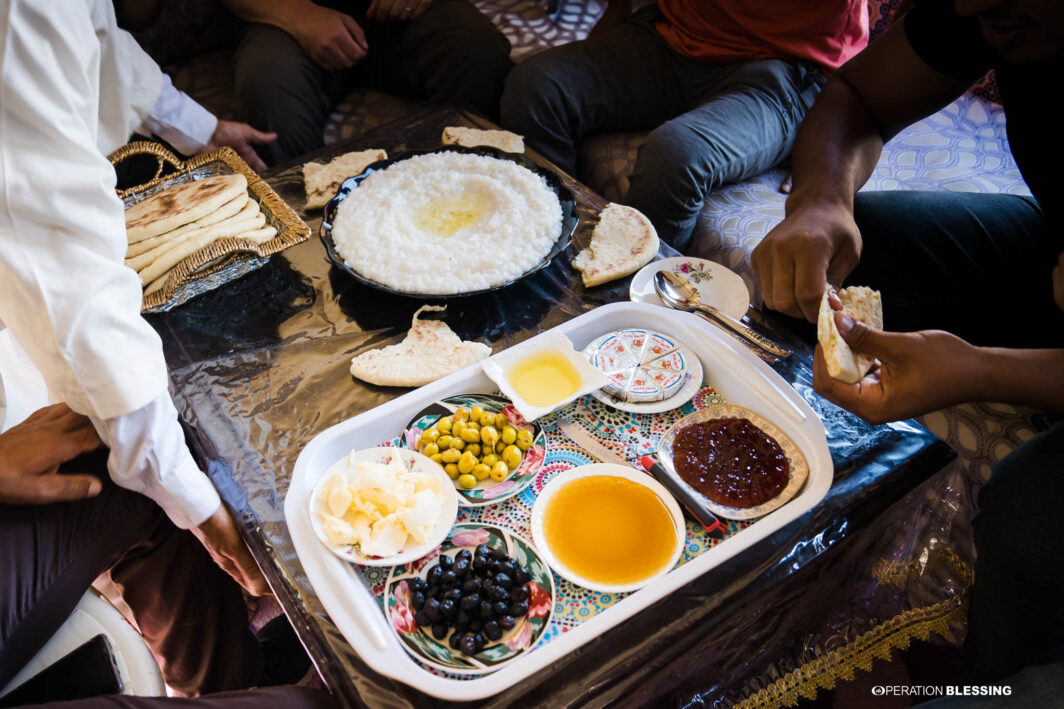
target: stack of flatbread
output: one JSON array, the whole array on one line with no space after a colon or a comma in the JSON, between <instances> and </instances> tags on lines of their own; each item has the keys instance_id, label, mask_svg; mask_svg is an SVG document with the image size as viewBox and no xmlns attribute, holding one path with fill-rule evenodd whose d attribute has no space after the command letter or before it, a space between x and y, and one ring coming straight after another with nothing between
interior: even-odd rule
<instances>
[{"instance_id":1,"label":"stack of flatbread","mask_svg":"<svg viewBox=\"0 0 1064 709\"><path fill-rule=\"evenodd\" d=\"M600 213L600 219L593 231L590 244L573 259L572 266L582 272L582 279L585 287L592 287L632 274L653 259L659 248L659 240L654 227L647 217L638 210L628 206L611 203Z\"/></svg>"},{"instance_id":2,"label":"stack of flatbread","mask_svg":"<svg viewBox=\"0 0 1064 709\"><path fill-rule=\"evenodd\" d=\"M126 264L137 271L147 295L162 288L171 270L184 259L220 239L230 237L247 239L255 243L265 243L276 236L276 229L265 225L265 217L261 212L258 202L248 195L246 178L240 174L215 176L176 185L131 206L125 213L128 243Z\"/></svg>"},{"instance_id":3,"label":"stack of flatbread","mask_svg":"<svg viewBox=\"0 0 1064 709\"><path fill-rule=\"evenodd\" d=\"M411 387L422 386L458 370L487 358L491 353L491 348L481 343L461 340L445 322L436 320L420 320L418 316L424 311L443 311L445 307L424 305L414 313L411 327L402 343L365 352L353 358L350 370L352 375L367 382L378 385Z\"/></svg>"},{"instance_id":4,"label":"stack of flatbread","mask_svg":"<svg viewBox=\"0 0 1064 709\"><path fill-rule=\"evenodd\" d=\"M310 162L303 165L304 183L307 197L305 206L307 210L323 207L335 196L341 185L346 179L361 174L371 163L387 159L387 153L380 148L347 153L339 156L325 164Z\"/></svg>"},{"instance_id":5,"label":"stack of flatbread","mask_svg":"<svg viewBox=\"0 0 1064 709\"><path fill-rule=\"evenodd\" d=\"M505 130L490 130L453 126L444 128L441 142L445 145L454 145L469 147L487 146L511 153L525 153L524 141L522 136Z\"/></svg>"}]
</instances>

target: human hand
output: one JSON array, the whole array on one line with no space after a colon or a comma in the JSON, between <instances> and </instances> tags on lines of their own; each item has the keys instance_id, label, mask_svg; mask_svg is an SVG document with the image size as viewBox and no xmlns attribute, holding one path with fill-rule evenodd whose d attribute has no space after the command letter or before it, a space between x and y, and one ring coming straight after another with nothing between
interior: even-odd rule
<instances>
[{"instance_id":1,"label":"human hand","mask_svg":"<svg viewBox=\"0 0 1064 709\"><path fill-rule=\"evenodd\" d=\"M408 21L417 18L425 11L433 0L372 0L366 14L367 18L381 22L390 21Z\"/></svg>"},{"instance_id":2,"label":"human hand","mask_svg":"<svg viewBox=\"0 0 1064 709\"><path fill-rule=\"evenodd\" d=\"M840 205L816 205L799 209L790 214L767 235L751 254L751 262L767 307L794 317L803 317L811 322L816 322L821 297L828 283L839 285L858 263L861 249L861 237L850 210Z\"/></svg>"},{"instance_id":3,"label":"human hand","mask_svg":"<svg viewBox=\"0 0 1064 709\"><path fill-rule=\"evenodd\" d=\"M201 153L223 146L232 147L244 161L257 171L263 170L267 167L255 151L254 146L270 144L277 139L277 134L261 132L244 123L232 121L219 120L217 127L210 141Z\"/></svg>"},{"instance_id":4,"label":"human hand","mask_svg":"<svg viewBox=\"0 0 1064 709\"><path fill-rule=\"evenodd\" d=\"M254 596L270 595L270 590L263 575L243 541L229 512L223 505L206 521L191 531L207 550L216 564L227 573L250 594Z\"/></svg>"},{"instance_id":5,"label":"human hand","mask_svg":"<svg viewBox=\"0 0 1064 709\"><path fill-rule=\"evenodd\" d=\"M1062 252L1055 267L1052 271L1054 300L1060 309L1064 311L1064 252Z\"/></svg>"},{"instance_id":6,"label":"human hand","mask_svg":"<svg viewBox=\"0 0 1064 709\"><path fill-rule=\"evenodd\" d=\"M893 333L874 330L845 313L836 310L834 317L840 334L853 351L877 358L878 362L862 380L854 384L847 384L829 376L821 345L816 346L814 362L814 389L826 399L856 414L869 423L878 424L908 418L977 398L975 387L981 376L982 357L979 349L952 334L940 331L924 331L909 333ZM836 298L831 307L842 307Z\"/></svg>"},{"instance_id":7,"label":"human hand","mask_svg":"<svg viewBox=\"0 0 1064 709\"><path fill-rule=\"evenodd\" d=\"M352 67L364 58L370 49L362 29L353 18L345 13L315 4L311 3L301 10L297 19L286 27L306 54L318 65L329 71L337 71Z\"/></svg>"},{"instance_id":8,"label":"human hand","mask_svg":"<svg viewBox=\"0 0 1064 709\"><path fill-rule=\"evenodd\" d=\"M103 445L89 419L74 412L65 404L58 404L38 410L21 423L0 435L0 503L41 505L54 502L78 500L95 496L102 490L102 483L97 477L87 474L57 474L59 465Z\"/></svg>"}]
</instances>

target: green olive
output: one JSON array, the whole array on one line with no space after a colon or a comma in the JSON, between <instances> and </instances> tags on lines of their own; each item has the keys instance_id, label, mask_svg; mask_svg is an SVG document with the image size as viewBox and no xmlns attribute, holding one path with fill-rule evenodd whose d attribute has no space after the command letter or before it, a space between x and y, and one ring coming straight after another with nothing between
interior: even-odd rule
<instances>
[{"instance_id":1,"label":"green olive","mask_svg":"<svg viewBox=\"0 0 1064 709\"><path fill-rule=\"evenodd\" d=\"M471 474L460 474L457 478L459 485L464 489L472 489L476 486L477 482L476 478Z\"/></svg>"},{"instance_id":2,"label":"green olive","mask_svg":"<svg viewBox=\"0 0 1064 709\"><path fill-rule=\"evenodd\" d=\"M496 453L501 455L507 444L506 444L500 440L496 443L495 448Z\"/></svg>"},{"instance_id":3,"label":"green olive","mask_svg":"<svg viewBox=\"0 0 1064 709\"><path fill-rule=\"evenodd\" d=\"M479 423L475 421L469 420L471 421L466 422L466 428L470 430L479 431L481 427Z\"/></svg>"},{"instance_id":4,"label":"green olive","mask_svg":"<svg viewBox=\"0 0 1064 709\"><path fill-rule=\"evenodd\" d=\"M422 446L428 443L435 443L441 434L441 431L436 428L429 428L421 433L419 442Z\"/></svg>"},{"instance_id":5,"label":"green olive","mask_svg":"<svg viewBox=\"0 0 1064 709\"><path fill-rule=\"evenodd\" d=\"M483 406L473 406L470 412L469 419L471 421L475 421L479 423L481 417L484 412Z\"/></svg>"},{"instance_id":6,"label":"green olive","mask_svg":"<svg viewBox=\"0 0 1064 709\"><path fill-rule=\"evenodd\" d=\"M494 425L497 430L501 430L508 424L508 420L505 414L500 412L495 414Z\"/></svg>"},{"instance_id":7,"label":"green olive","mask_svg":"<svg viewBox=\"0 0 1064 709\"><path fill-rule=\"evenodd\" d=\"M451 431L451 435L455 437L460 436L462 431L466 428L466 422L463 420L455 420L452 426Z\"/></svg>"},{"instance_id":8,"label":"green olive","mask_svg":"<svg viewBox=\"0 0 1064 709\"><path fill-rule=\"evenodd\" d=\"M444 469L448 475L452 480L458 478L460 474L458 468L457 464L453 463L449 463L444 466Z\"/></svg>"},{"instance_id":9,"label":"green olive","mask_svg":"<svg viewBox=\"0 0 1064 709\"><path fill-rule=\"evenodd\" d=\"M490 475L493 480L499 482L504 481L509 474L508 466L504 462L500 461L491 468Z\"/></svg>"},{"instance_id":10,"label":"green olive","mask_svg":"<svg viewBox=\"0 0 1064 709\"><path fill-rule=\"evenodd\" d=\"M490 467L482 463L479 464L475 465L472 471L473 476L478 480L484 480L488 478L490 473Z\"/></svg>"},{"instance_id":11,"label":"green olive","mask_svg":"<svg viewBox=\"0 0 1064 709\"><path fill-rule=\"evenodd\" d=\"M516 444L522 451L526 451L531 447L533 439L531 432L525 429L518 431L516 438Z\"/></svg>"},{"instance_id":12,"label":"green olive","mask_svg":"<svg viewBox=\"0 0 1064 709\"><path fill-rule=\"evenodd\" d=\"M501 440L508 445L515 443L517 436L517 428L507 425L502 428L501 436Z\"/></svg>"},{"instance_id":13,"label":"green olive","mask_svg":"<svg viewBox=\"0 0 1064 709\"><path fill-rule=\"evenodd\" d=\"M489 412L484 412L478 419L482 427L487 426L494 426L496 419L496 415Z\"/></svg>"},{"instance_id":14,"label":"green olive","mask_svg":"<svg viewBox=\"0 0 1064 709\"><path fill-rule=\"evenodd\" d=\"M498 456L494 453L490 453L481 457L481 463L485 464L490 468L496 464L499 460Z\"/></svg>"},{"instance_id":15,"label":"green olive","mask_svg":"<svg viewBox=\"0 0 1064 709\"><path fill-rule=\"evenodd\" d=\"M430 442L424 445L423 445L420 452L424 455L431 457L439 453L440 451L438 445L434 443Z\"/></svg>"},{"instance_id":16,"label":"green olive","mask_svg":"<svg viewBox=\"0 0 1064 709\"><path fill-rule=\"evenodd\" d=\"M450 448L460 451L464 449L466 442L458 437L452 437L450 444Z\"/></svg>"},{"instance_id":17,"label":"green olive","mask_svg":"<svg viewBox=\"0 0 1064 709\"><path fill-rule=\"evenodd\" d=\"M480 439L484 445L492 447L499 441L499 435L496 429L493 426L489 425L483 427L480 432Z\"/></svg>"},{"instance_id":18,"label":"green olive","mask_svg":"<svg viewBox=\"0 0 1064 709\"><path fill-rule=\"evenodd\" d=\"M458 407L452 415L455 422L460 421L464 422L468 420L468 410L462 407Z\"/></svg>"},{"instance_id":19,"label":"green olive","mask_svg":"<svg viewBox=\"0 0 1064 709\"><path fill-rule=\"evenodd\" d=\"M480 444L476 443L470 443L466 445L464 450L472 453L474 456L479 457L482 449Z\"/></svg>"},{"instance_id":20,"label":"green olive","mask_svg":"<svg viewBox=\"0 0 1064 709\"><path fill-rule=\"evenodd\" d=\"M437 429L442 433L448 433L452 428L453 422L452 417L446 416L441 418L436 422L435 427Z\"/></svg>"},{"instance_id":21,"label":"green olive","mask_svg":"<svg viewBox=\"0 0 1064 709\"><path fill-rule=\"evenodd\" d=\"M516 469L519 465L522 458L522 454L519 448L515 445L509 445L504 450L502 454L502 461L507 465L509 469Z\"/></svg>"},{"instance_id":22,"label":"green olive","mask_svg":"<svg viewBox=\"0 0 1064 709\"><path fill-rule=\"evenodd\" d=\"M461 439L467 443L480 442L481 438L480 432L471 428L467 427L460 432Z\"/></svg>"},{"instance_id":23,"label":"green olive","mask_svg":"<svg viewBox=\"0 0 1064 709\"><path fill-rule=\"evenodd\" d=\"M441 452L442 451L450 447L450 443L453 437L449 435L442 435L436 440L436 444Z\"/></svg>"},{"instance_id":24,"label":"green olive","mask_svg":"<svg viewBox=\"0 0 1064 709\"><path fill-rule=\"evenodd\" d=\"M438 453L430 457L431 459L438 464L443 465L445 464L442 460L442 455Z\"/></svg>"},{"instance_id":25,"label":"green olive","mask_svg":"<svg viewBox=\"0 0 1064 709\"><path fill-rule=\"evenodd\" d=\"M476 458L468 450L462 454L457 463L459 472L462 474L471 473L477 463Z\"/></svg>"},{"instance_id":26,"label":"green olive","mask_svg":"<svg viewBox=\"0 0 1064 709\"><path fill-rule=\"evenodd\" d=\"M457 463L462 454L459 450L453 449L448 449L439 454L444 463Z\"/></svg>"}]
</instances>

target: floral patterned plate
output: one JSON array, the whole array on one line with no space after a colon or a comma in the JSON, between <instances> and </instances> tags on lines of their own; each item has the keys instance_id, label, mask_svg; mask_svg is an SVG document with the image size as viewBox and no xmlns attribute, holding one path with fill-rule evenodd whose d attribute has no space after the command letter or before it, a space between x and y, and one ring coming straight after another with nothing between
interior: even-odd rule
<instances>
[{"instance_id":1,"label":"floral patterned plate","mask_svg":"<svg viewBox=\"0 0 1064 709\"><path fill-rule=\"evenodd\" d=\"M533 436L532 446L524 453L520 465L504 480L498 483L490 478L480 482L472 489L467 490L453 483L458 493L459 505L472 507L494 504L518 494L531 483L541 469L545 456L546 436L541 427L524 420L506 397L489 394L466 394L444 398L421 411L407 426L400 439L400 445L418 451L421 432L431 427L442 416L449 415L459 407L470 409L480 405L486 412L497 413L502 411L518 430L525 429L531 431Z\"/></svg>"},{"instance_id":2,"label":"floral patterned plate","mask_svg":"<svg viewBox=\"0 0 1064 709\"><path fill-rule=\"evenodd\" d=\"M654 290L653 277L658 271L669 270L685 276L697 289L703 301L736 319L741 319L746 313L750 305L750 296L748 288L740 276L723 265L704 259L680 256L654 261L642 268L632 279L629 291L630 300L664 306Z\"/></svg>"},{"instance_id":3,"label":"floral patterned plate","mask_svg":"<svg viewBox=\"0 0 1064 709\"><path fill-rule=\"evenodd\" d=\"M460 524L455 527L439 549L413 563L393 568L385 585L384 605L387 618L405 650L417 659L433 667L457 675L479 675L493 672L531 650L543 636L548 628L553 612L555 591L552 573L530 541L503 527L474 524ZM429 628L419 628L414 618L408 579L416 576L423 579L442 553L452 555L464 548L472 550L482 543L505 552L520 565L526 567L531 578L527 585L529 592L527 616L518 619L514 627L499 640L486 646L482 651L471 657L451 648L448 643L449 635L442 640L435 640Z\"/></svg>"}]
</instances>

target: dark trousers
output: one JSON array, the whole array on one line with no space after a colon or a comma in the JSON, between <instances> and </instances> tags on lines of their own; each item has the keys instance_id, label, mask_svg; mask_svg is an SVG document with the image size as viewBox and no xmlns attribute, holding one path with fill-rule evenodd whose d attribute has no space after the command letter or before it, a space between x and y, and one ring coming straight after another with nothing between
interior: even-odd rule
<instances>
[{"instance_id":1,"label":"dark trousers","mask_svg":"<svg viewBox=\"0 0 1064 709\"><path fill-rule=\"evenodd\" d=\"M230 692L192 699L168 698L150 698L119 696L108 696L64 702L56 702L38 706L46 706L50 709L178 709L183 708L191 709L335 709L335 704L323 693L314 689L295 687L279 687L237 692Z\"/></svg>"},{"instance_id":2,"label":"dark trousers","mask_svg":"<svg viewBox=\"0 0 1064 709\"><path fill-rule=\"evenodd\" d=\"M576 175L577 143L588 134L607 131L651 131L639 151L625 202L647 214L660 236L679 250L686 251L706 194L721 185L764 172L789 156L799 123L819 93L825 77L819 69L799 62L779 59L718 64L689 60L673 50L653 27L660 14L655 7L642 10L604 36L555 47L523 61L507 77L501 104L502 126L524 135L529 145L569 173Z\"/></svg>"},{"instance_id":3,"label":"dark trousers","mask_svg":"<svg viewBox=\"0 0 1064 709\"><path fill-rule=\"evenodd\" d=\"M1051 228L1035 199L1013 195L942 192L893 191L859 193L855 200L855 219L864 240L859 265L846 282L881 289L886 330L946 329L977 345L1025 347L1064 347L1064 315L1053 300L1051 272L1064 246L1064 233Z\"/></svg>"},{"instance_id":4,"label":"dark trousers","mask_svg":"<svg viewBox=\"0 0 1064 709\"><path fill-rule=\"evenodd\" d=\"M93 454L70 462L81 471L100 472L105 485L99 496L85 501L37 506L0 506L0 686L4 686L59 628L96 577L107 570L133 613L141 631L160 664L167 683L181 694L194 694L244 688L255 683L261 671L261 653L248 628L247 612L241 588L216 566L191 533L175 528L151 499L115 486L105 475L105 455Z\"/></svg>"},{"instance_id":5,"label":"dark trousers","mask_svg":"<svg viewBox=\"0 0 1064 709\"><path fill-rule=\"evenodd\" d=\"M496 117L504 78L513 65L509 58L510 44L497 28L466 0L438 0L413 22L369 22L363 16L369 2L344 3L365 33L371 50L353 69L332 73L313 63L290 34L272 26L253 24L244 27L236 55L236 116L259 129L279 133L278 141L260 150L266 163L275 164L321 147L325 122L339 99L354 86L364 86L399 96L435 102L466 103L489 117Z\"/></svg>"},{"instance_id":6,"label":"dark trousers","mask_svg":"<svg viewBox=\"0 0 1064 709\"><path fill-rule=\"evenodd\" d=\"M965 653L975 681L994 682L1029 666L1064 662L1064 514L1064 422L1023 444L997 464L990 479L979 492L979 512L973 523L977 556Z\"/></svg>"}]
</instances>

